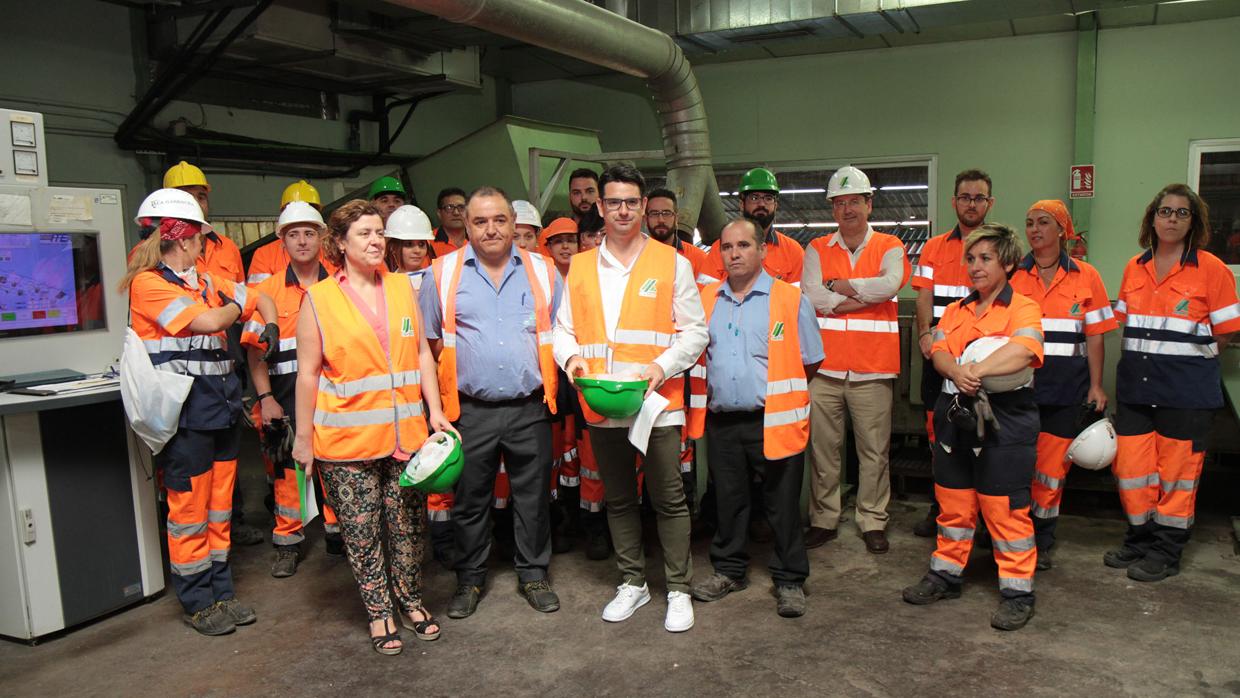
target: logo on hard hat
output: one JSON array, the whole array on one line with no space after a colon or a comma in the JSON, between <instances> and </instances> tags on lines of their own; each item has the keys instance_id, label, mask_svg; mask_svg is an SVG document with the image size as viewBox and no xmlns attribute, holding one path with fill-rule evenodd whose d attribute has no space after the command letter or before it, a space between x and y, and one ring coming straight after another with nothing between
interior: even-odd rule
<instances>
[{"instance_id":1,"label":"logo on hard hat","mask_svg":"<svg viewBox=\"0 0 1240 698\"><path fill-rule=\"evenodd\" d=\"M639 297L653 298L656 296L657 282L656 278L648 278L642 285L639 290Z\"/></svg>"},{"instance_id":2,"label":"logo on hard hat","mask_svg":"<svg viewBox=\"0 0 1240 698\"><path fill-rule=\"evenodd\" d=\"M846 176L841 180L840 187L840 188L844 188L848 187L849 182L849 178L850 177Z\"/></svg>"}]
</instances>

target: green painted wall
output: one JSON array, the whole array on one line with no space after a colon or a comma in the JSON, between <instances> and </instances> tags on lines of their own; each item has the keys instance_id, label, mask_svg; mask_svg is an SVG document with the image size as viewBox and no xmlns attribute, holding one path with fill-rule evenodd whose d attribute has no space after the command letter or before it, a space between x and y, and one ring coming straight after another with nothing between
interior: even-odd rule
<instances>
[{"instance_id":1,"label":"green painted wall","mask_svg":"<svg viewBox=\"0 0 1240 698\"><path fill-rule=\"evenodd\" d=\"M952 223L949 201L954 173L969 167L981 167L993 175L997 201L991 219L1022 227L1027 205L1040 198L1067 198L1068 169L1072 159L1076 47L1075 33L1033 36L700 66L696 70L710 118L712 144L717 165L760 163L788 166L807 161L842 163L903 156L937 155L938 229ZM1165 182L1186 178L1188 139L1240 136L1240 81L1228 78L1240 64L1240 18L1156 27L1103 30L1099 41L1096 156L1099 188L1094 206L1091 254L1113 295L1124 261L1135 251L1135 223L1149 197ZM658 124L646 90L636 79L610 78L587 83L558 81L514 85L513 104L517 114L599 129L604 151L660 147Z\"/></svg>"}]
</instances>

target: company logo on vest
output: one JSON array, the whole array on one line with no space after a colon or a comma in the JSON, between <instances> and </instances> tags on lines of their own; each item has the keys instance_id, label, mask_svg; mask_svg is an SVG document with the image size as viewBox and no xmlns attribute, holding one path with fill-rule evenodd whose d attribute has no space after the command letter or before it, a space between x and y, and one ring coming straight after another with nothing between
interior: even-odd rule
<instances>
[{"instance_id":1,"label":"company logo on vest","mask_svg":"<svg viewBox=\"0 0 1240 698\"><path fill-rule=\"evenodd\" d=\"M784 322L780 321L781 322L776 322L772 329L770 337L770 341L783 341L785 334L785 327Z\"/></svg>"},{"instance_id":2,"label":"company logo on vest","mask_svg":"<svg viewBox=\"0 0 1240 698\"><path fill-rule=\"evenodd\" d=\"M414 336L414 332L411 317L406 316L402 317L401 328L401 337L410 337Z\"/></svg>"},{"instance_id":3,"label":"company logo on vest","mask_svg":"<svg viewBox=\"0 0 1240 698\"><path fill-rule=\"evenodd\" d=\"M652 298L656 297L657 281L655 278L649 278L641 285L638 296L648 298Z\"/></svg>"}]
</instances>

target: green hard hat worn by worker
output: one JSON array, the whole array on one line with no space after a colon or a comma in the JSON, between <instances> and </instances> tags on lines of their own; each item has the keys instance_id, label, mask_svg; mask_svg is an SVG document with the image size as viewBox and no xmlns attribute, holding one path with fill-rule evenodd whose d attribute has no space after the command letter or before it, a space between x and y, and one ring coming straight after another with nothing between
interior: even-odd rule
<instances>
[{"instance_id":1,"label":"green hard hat worn by worker","mask_svg":"<svg viewBox=\"0 0 1240 698\"><path fill-rule=\"evenodd\" d=\"M399 180L392 176L383 176L374 181L370 188L368 198L372 200L381 195L389 193L407 197L407 193Z\"/></svg>"},{"instance_id":2,"label":"green hard hat worn by worker","mask_svg":"<svg viewBox=\"0 0 1240 698\"><path fill-rule=\"evenodd\" d=\"M740 195L750 191L763 191L772 192L778 194L780 190L774 174L766 168L758 167L745 172L740 181L739 191Z\"/></svg>"}]
</instances>

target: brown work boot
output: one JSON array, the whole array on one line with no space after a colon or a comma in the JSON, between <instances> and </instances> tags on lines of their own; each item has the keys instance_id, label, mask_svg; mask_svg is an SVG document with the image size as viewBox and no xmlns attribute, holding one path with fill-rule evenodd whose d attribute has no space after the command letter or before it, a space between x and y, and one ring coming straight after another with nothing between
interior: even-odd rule
<instances>
[{"instance_id":1,"label":"brown work boot","mask_svg":"<svg viewBox=\"0 0 1240 698\"><path fill-rule=\"evenodd\" d=\"M819 547L830 541L835 540L838 536L838 529L834 528L823 528L811 526L805 535L804 542L806 548L814 548Z\"/></svg>"},{"instance_id":2,"label":"brown work boot","mask_svg":"<svg viewBox=\"0 0 1240 698\"><path fill-rule=\"evenodd\" d=\"M873 554L883 554L889 551L889 544L884 531L881 530L865 531L862 535L867 551Z\"/></svg>"}]
</instances>

